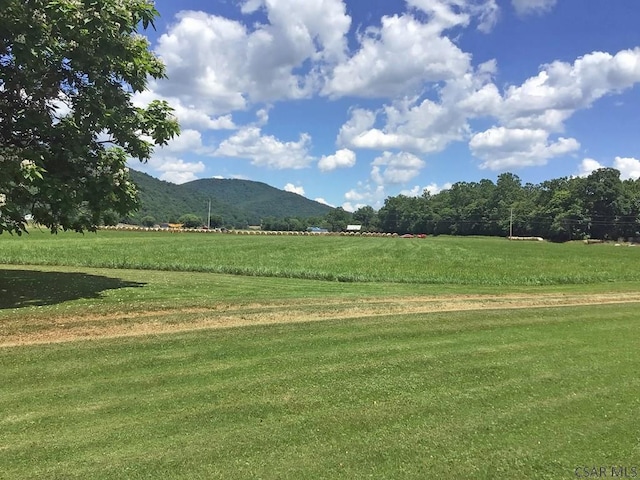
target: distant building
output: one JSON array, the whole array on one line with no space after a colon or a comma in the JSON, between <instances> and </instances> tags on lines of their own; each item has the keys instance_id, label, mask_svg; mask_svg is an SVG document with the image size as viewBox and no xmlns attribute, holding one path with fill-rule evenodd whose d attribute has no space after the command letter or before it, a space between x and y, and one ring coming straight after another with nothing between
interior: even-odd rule
<instances>
[{"instance_id":1,"label":"distant building","mask_svg":"<svg viewBox=\"0 0 640 480\"><path fill-rule=\"evenodd\" d=\"M360 232L362 228L362 225L347 225L346 230L348 232Z\"/></svg>"},{"instance_id":2,"label":"distant building","mask_svg":"<svg viewBox=\"0 0 640 480\"><path fill-rule=\"evenodd\" d=\"M327 229L315 226L311 226L307 228L307 231L311 233L328 233L328 231Z\"/></svg>"}]
</instances>

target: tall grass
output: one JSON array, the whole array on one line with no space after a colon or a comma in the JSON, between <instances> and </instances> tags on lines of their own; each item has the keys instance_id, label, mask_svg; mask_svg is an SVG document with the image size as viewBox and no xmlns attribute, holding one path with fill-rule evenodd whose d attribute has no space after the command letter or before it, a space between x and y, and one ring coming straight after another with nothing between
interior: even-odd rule
<instances>
[{"instance_id":1,"label":"tall grass","mask_svg":"<svg viewBox=\"0 0 640 480\"><path fill-rule=\"evenodd\" d=\"M558 244L530 242L511 242L501 238L434 237L423 239L379 238L369 237L340 237L174 234L159 232L124 232L102 231L96 234L63 233L53 236L45 232L35 231L21 238L0 235L0 263L30 265L53 265L208 272L241 275L353 282L399 282L423 284L492 285L538 285L583 284L640 280L640 249L607 245L586 246L580 243Z\"/></svg>"}]
</instances>

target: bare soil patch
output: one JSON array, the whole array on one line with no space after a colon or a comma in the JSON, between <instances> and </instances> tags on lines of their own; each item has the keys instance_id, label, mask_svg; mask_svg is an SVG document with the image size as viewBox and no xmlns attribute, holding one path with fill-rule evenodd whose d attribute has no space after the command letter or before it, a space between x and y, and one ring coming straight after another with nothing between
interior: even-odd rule
<instances>
[{"instance_id":1,"label":"bare soil patch","mask_svg":"<svg viewBox=\"0 0 640 480\"><path fill-rule=\"evenodd\" d=\"M0 327L0 347L63 342L87 339L95 339L160 334L206 329L228 328L244 326L361 318L381 316L479 310L513 309L632 303L640 303L640 292L598 294L518 294L496 295L452 295L379 298L302 300L285 303L259 303L244 305L221 304L211 308L182 308L103 314L63 315L39 319L21 318L18 312L15 318L6 319Z\"/></svg>"}]
</instances>

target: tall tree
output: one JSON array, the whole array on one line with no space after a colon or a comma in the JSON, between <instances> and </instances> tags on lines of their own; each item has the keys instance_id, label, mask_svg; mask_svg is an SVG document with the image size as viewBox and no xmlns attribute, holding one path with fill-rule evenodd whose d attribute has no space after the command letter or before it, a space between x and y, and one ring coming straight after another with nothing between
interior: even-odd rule
<instances>
[{"instance_id":1,"label":"tall tree","mask_svg":"<svg viewBox=\"0 0 640 480\"><path fill-rule=\"evenodd\" d=\"M370 206L364 206L356 210L353 214L353 221L360 223L365 231L376 230L378 226L378 219L376 211Z\"/></svg>"},{"instance_id":2,"label":"tall tree","mask_svg":"<svg viewBox=\"0 0 640 480\"><path fill-rule=\"evenodd\" d=\"M586 213L590 218L590 237L603 239L612 237L615 233L615 226L617 222L617 218L621 211L619 207L622 200L623 187L620 177L620 172L612 168L602 168L596 170L589 175L584 182L582 192Z\"/></svg>"},{"instance_id":3,"label":"tall tree","mask_svg":"<svg viewBox=\"0 0 640 480\"><path fill-rule=\"evenodd\" d=\"M164 144L180 130L167 102L154 101L145 108L134 107L132 94L145 90L148 78L162 78L165 74L164 65L149 49L149 43L138 31L152 26L157 13L151 0L2 0L0 20L0 234L4 231L20 233L25 230L25 213L31 213L35 221L52 229L93 230L103 221L106 213L125 215L137 206L136 191L125 166L128 158L149 159L154 144Z\"/></svg>"},{"instance_id":4,"label":"tall tree","mask_svg":"<svg viewBox=\"0 0 640 480\"><path fill-rule=\"evenodd\" d=\"M622 182L623 190L619 203L620 213L618 220L616 232L616 236L637 238L640 237L640 179L633 180L629 179Z\"/></svg>"},{"instance_id":5,"label":"tall tree","mask_svg":"<svg viewBox=\"0 0 640 480\"><path fill-rule=\"evenodd\" d=\"M384 232L408 233L408 225L405 219L410 212L409 198L403 195L399 195L395 197L388 197L385 201L383 207L378 211L378 216L381 228Z\"/></svg>"},{"instance_id":6,"label":"tall tree","mask_svg":"<svg viewBox=\"0 0 640 480\"><path fill-rule=\"evenodd\" d=\"M334 232L339 232L346 229L346 226L351 222L352 218L352 214L346 211L341 207L337 207L326 214L324 218L323 225L331 231Z\"/></svg>"},{"instance_id":7,"label":"tall tree","mask_svg":"<svg viewBox=\"0 0 640 480\"><path fill-rule=\"evenodd\" d=\"M178 220L179 223L182 223L185 228L200 228L203 224L202 218L195 214L185 214L180 216Z\"/></svg>"},{"instance_id":8,"label":"tall tree","mask_svg":"<svg viewBox=\"0 0 640 480\"><path fill-rule=\"evenodd\" d=\"M521 179L518 176L507 172L499 175L496 182L496 187L493 192L492 209L491 215L494 225L493 235L508 235L511 218L512 210L522 195Z\"/></svg>"}]
</instances>

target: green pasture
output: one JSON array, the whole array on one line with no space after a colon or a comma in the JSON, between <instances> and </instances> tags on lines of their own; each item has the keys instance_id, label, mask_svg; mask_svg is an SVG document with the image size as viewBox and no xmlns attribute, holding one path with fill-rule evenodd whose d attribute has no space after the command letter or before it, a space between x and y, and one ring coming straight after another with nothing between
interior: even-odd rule
<instances>
[{"instance_id":1,"label":"green pasture","mask_svg":"<svg viewBox=\"0 0 640 480\"><path fill-rule=\"evenodd\" d=\"M96 234L61 233L56 235L35 230L23 237L0 235L0 264L49 265L203 272L289 278L355 282L382 282L480 286L583 284L625 281L640 281L640 248L608 245L585 245L581 243L556 244L544 242L511 242L503 238L430 237L425 239L317 236L278 236L188 233L100 231Z\"/></svg>"},{"instance_id":2,"label":"green pasture","mask_svg":"<svg viewBox=\"0 0 640 480\"><path fill-rule=\"evenodd\" d=\"M128 322L187 322L234 309L238 317L263 309L284 316L289 304L305 312L326 313L324 321L245 326L115 338L90 337L84 340L0 347L0 479L216 479L503 478L570 479L594 466L640 471L640 364L638 303L557 307L545 307L361 316L349 320L331 312L335 301L357 305L394 298L518 294L590 295L639 291L637 248L577 244L517 243L502 239L441 237L422 239L335 237L289 237L113 232L50 235L36 231L23 238L0 235L0 340L16 334L33 335L55 323L61 332L103 316L126 327Z\"/></svg>"},{"instance_id":3,"label":"green pasture","mask_svg":"<svg viewBox=\"0 0 640 480\"><path fill-rule=\"evenodd\" d=\"M3 478L94 479L147 478L380 478L575 478L574 469L585 464L636 466L640 458L640 440L637 420L640 409L640 357L637 346L638 306L601 307L474 312L391 317L259 327L1 349L0 442L0 470Z\"/></svg>"}]
</instances>

